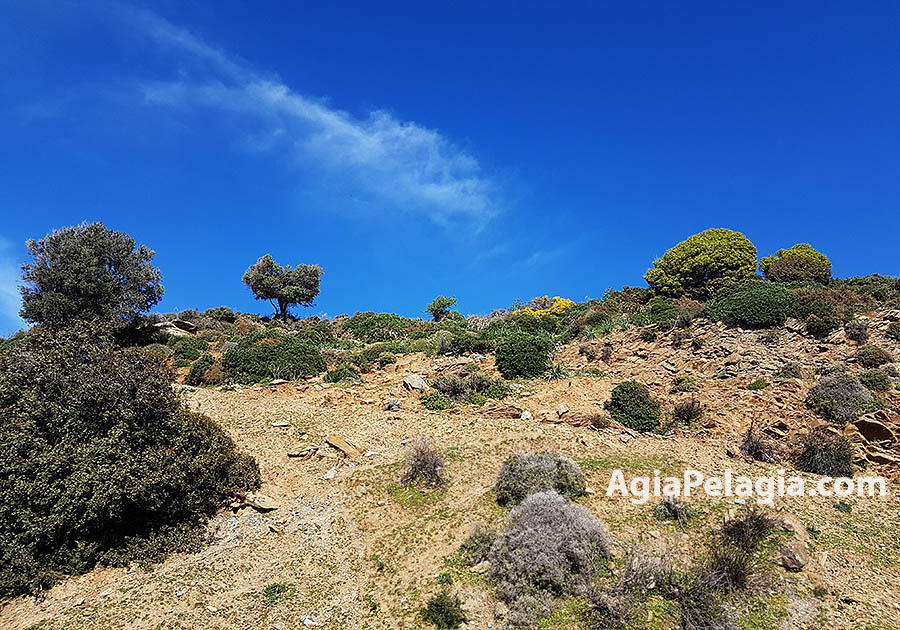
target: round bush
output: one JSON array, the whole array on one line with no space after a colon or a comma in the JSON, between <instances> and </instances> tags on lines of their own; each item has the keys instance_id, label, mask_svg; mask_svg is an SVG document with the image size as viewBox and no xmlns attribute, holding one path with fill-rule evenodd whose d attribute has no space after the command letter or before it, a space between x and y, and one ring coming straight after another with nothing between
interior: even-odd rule
<instances>
[{"instance_id":1,"label":"round bush","mask_svg":"<svg viewBox=\"0 0 900 630\"><path fill-rule=\"evenodd\" d=\"M635 381L626 381L616 386L611 393L611 399L605 403L604 407L617 422L636 431L650 431L658 426L661 418L661 409L659 403L652 398L648 389L642 384Z\"/></svg>"},{"instance_id":2,"label":"round bush","mask_svg":"<svg viewBox=\"0 0 900 630\"><path fill-rule=\"evenodd\" d=\"M778 250L775 255L761 258L759 266L767 280L779 282L810 281L825 283L831 278L831 264L828 258L808 244L798 244L790 248Z\"/></svg>"},{"instance_id":3,"label":"round bush","mask_svg":"<svg viewBox=\"0 0 900 630\"><path fill-rule=\"evenodd\" d=\"M900 322L893 322L888 325L886 332L886 336L897 341L900 341Z\"/></svg>"},{"instance_id":4,"label":"round bush","mask_svg":"<svg viewBox=\"0 0 900 630\"><path fill-rule=\"evenodd\" d=\"M813 430L802 439L796 457L796 464L799 469L805 472L834 477L852 477L854 469L853 459L854 451L852 444L845 437L833 434L823 427Z\"/></svg>"},{"instance_id":5,"label":"round bush","mask_svg":"<svg viewBox=\"0 0 900 630\"><path fill-rule=\"evenodd\" d=\"M189 371L184 380L185 384L194 386L201 385L204 381L204 377L206 373L215 363L214 358L207 353L202 355L199 359L192 364Z\"/></svg>"},{"instance_id":6,"label":"round bush","mask_svg":"<svg viewBox=\"0 0 900 630\"><path fill-rule=\"evenodd\" d=\"M66 575L86 572L98 563L120 565L134 560L155 561L166 552L200 544L199 526L234 493L259 486L259 471L253 458L236 452L234 444L212 420L180 407L170 383L171 374L140 350L118 348L106 337L95 339L96 327L84 325L57 333L33 328L12 352L0 353L0 519L0 596L6 597L47 587Z\"/></svg>"},{"instance_id":7,"label":"round bush","mask_svg":"<svg viewBox=\"0 0 900 630\"><path fill-rule=\"evenodd\" d=\"M850 340L854 341L861 344L865 343L868 339L868 327L865 322L858 320L852 320L844 325L845 336Z\"/></svg>"},{"instance_id":8,"label":"round bush","mask_svg":"<svg viewBox=\"0 0 900 630\"><path fill-rule=\"evenodd\" d=\"M742 233L726 229L710 229L690 237L666 252L645 275L645 281L660 294L676 296L687 294L691 295L706 296L715 285L725 280L737 280L754 276L757 266L757 250Z\"/></svg>"},{"instance_id":9,"label":"round bush","mask_svg":"<svg viewBox=\"0 0 900 630\"><path fill-rule=\"evenodd\" d=\"M759 281L748 281L730 286L720 292L720 296L706 309L711 316L731 326L753 329L769 328L783 325L789 315L795 295L789 289L776 284Z\"/></svg>"},{"instance_id":10,"label":"round bush","mask_svg":"<svg viewBox=\"0 0 900 630\"><path fill-rule=\"evenodd\" d=\"M575 498L585 494L586 488L584 475L578 464L568 458L547 453L520 453L507 458L502 465L495 484L498 504L503 505L520 503L525 497L536 492L554 490L568 498Z\"/></svg>"},{"instance_id":11,"label":"round bush","mask_svg":"<svg viewBox=\"0 0 900 630\"><path fill-rule=\"evenodd\" d=\"M497 345L495 354L497 367L504 378L529 377L538 376L548 369L550 353L553 346L552 341L547 336L522 333L513 333L501 339Z\"/></svg>"},{"instance_id":12,"label":"round bush","mask_svg":"<svg viewBox=\"0 0 900 630\"><path fill-rule=\"evenodd\" d=\"M258 382L266 378L295 379L304 376L313 376L325 371L326 367L324 359L319 349L303 338L296 335L281 333L273 330L248 335L239 339L236 346L228 350L221 361L228 375L238 382L245 383Z\"/></svg>"},{"instance_id":13,"label":"round bush","mask_svg":"<svg viewBox=\"0 0 900 630\"><path fill-rule=\"evenodd\" d=\"M880 369L871 369L860 374L859 380L864 386L874 392L885 392L890 391L893 387L893 382L888 372Z\"/></svg>"},{"instance_id":14,"label":"round bush","mask_svg":"<svg viewBox=\"0 0 900 630\"><path fill-rule=\"evenodd\" d=\"M892 362L893 358L891 354L884 350L874 345L863 345L858 348L856 354L856 360L862 366L868 368L876 368L886 363Z\"/></svg>"},{"instance_id":15,"label":"round bush","mask_svg":"<svg viewBox=\"0 0 900 630\"><path fill-rule=\"evenodd\" d=\"M323 380L326 383L337 383L343 381L361 382L362 378L359 372L348 365L345 365L327 372Z\"/></svg>"},{"instance_id":16,"label":"round bush","mask_svg":"<svg viewBox=\"0 0 900 630\"><path fill-rule=\"evenodd\" d=\"M818 384L809 391L805 401L806 406L815 413L826 420L837 423L853 422L862 414L876 408L877 402L870 390L852 377L845 375L832 375L823 377Z\"/></svg>"}]
</instances>

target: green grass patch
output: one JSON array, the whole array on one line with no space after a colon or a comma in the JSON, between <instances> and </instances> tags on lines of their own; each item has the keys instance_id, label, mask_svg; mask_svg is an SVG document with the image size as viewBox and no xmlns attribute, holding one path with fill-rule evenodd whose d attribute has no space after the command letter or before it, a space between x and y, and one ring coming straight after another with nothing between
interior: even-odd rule
<instances>
[{"instance_id":1,"label":"green grass patch","mask_svg":"<svg viewBox=\"0 0 900 630\"><path fill-rule=\"evenodd\" d=\"M293 599L296 593L296 588L293 584L283 583L273 583L266 586L263 591L265 606L272 606Z\"/></svg>"},{"instance_id":2,"label":"green grass patch","mask_svg":"<svg viewBox=\"0 0 900 630\"><path fill-rule=\"evenodd\" d=\"M403 507L419 507L431 504L437 502L444 496L445 490L441 488L433 489L418 485L389 484L386 491L392 500Z\"/></svg>"}]
</instances>

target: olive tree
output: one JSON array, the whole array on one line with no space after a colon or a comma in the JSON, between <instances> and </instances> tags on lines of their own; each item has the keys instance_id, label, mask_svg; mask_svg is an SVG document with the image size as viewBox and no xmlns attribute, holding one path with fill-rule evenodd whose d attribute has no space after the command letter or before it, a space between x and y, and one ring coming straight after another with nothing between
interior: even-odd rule
<instances>
[{"instance_id":1,"label":"olive tree","mask_svg":"<svg viewBox=\"0 0 900 630\"><path fill-rule=\"evenodd\" d=\"M289 265L278 265L268 253L249 267L243 276L243 282L253 291L255 299L268 300L276 311L276 317L286 319L289 314L289 308L294 305L310 306L318 294L322 269L317 265L298 265L293 268Z\"/></svg>"},{"instance_id":2,"label":"olive tree","mask_svg":"<svg viewBox=\"0 0 900 630\"><path fill-rule=\"evenodd\" d=\"M128 234L107 229L101 222L59 229L40 240L29 240L26 245L34 260L22 266L24 285L21 289L23 304L21 315L27 321L57 326L80 320L88 320L97 318L130 320L160 301L163 291L160 269L151 264L155 254L146 246L137 244Z\"/></svg>"},{"instance_id":3,"label":"olive tree","mask_svg":"<svg viewBox=\"0 0 900 630\"><path fill-rule=\"evenodd\" d=\"M450 308L458 302L455 297L438 296L427 306L427 310L432 316L434 321L440 321L450 312Z\"/></svg>"}]
</instances>

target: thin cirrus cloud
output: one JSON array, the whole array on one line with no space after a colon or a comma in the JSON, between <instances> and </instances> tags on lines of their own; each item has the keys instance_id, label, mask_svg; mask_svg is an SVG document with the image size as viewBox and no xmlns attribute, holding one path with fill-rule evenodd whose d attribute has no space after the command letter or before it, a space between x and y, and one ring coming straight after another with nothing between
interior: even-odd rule
<instances>
[{"instance_id":1,"label":"thin cirrus cloud","mask_svg":"<svg viewBox=\"0 0 900 630\"><path fill-rule=\"evenodd\" d=\"M245 116L260 125L254 135L253 149L261 152L288 145L302 164L320 169L345 187L349 183L360 196L385 203L402 210L426 215L444 225L460 218L483 224L499 212L497 186L484 172L478 161L438 132L415 123L401 121L382 109L374 111L364 118L358 118L296 92L276 77L255 70L245 61L205 42L188 31L147 10L122 8L122 16L137 32L164 50L179 54L179 77L173 80L139 82L138 87L145 103L173 108L202 107Z\"/></svg>"},{"instance_id":2,"label":"thin cirrus cloud","mask_svg":"<svg viewBox=\"0 0 900 630\"><path fill-rule=\"evenodd\" d=\"M6 335L27 327L24 321L20 318L19 313L21 305L21 297L18 284L20 272L19 266L13 259L11 253L12 247L10 242L0 237L0 335Z\"/></svg>"}]
</instances>

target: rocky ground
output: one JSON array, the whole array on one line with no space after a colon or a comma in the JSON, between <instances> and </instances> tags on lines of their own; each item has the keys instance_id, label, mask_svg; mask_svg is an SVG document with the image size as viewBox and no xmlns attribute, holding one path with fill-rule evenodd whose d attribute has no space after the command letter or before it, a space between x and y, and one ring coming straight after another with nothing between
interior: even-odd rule
<instances>
[{"instance_id":1,"label":"rocky ground","mask_svg":"<svg viewBox=\"0 0 900 630\"><path fill-rule=\"evenodd\" d=\"M448 572L474 629L505 626L505 607L494 598L483 576L454 562L454 554L475 522L501 526L508 512L497 506L491 488L503 458L525 450L561 452L582 464L593 492L579 501L604 520L620 552L637 541L667 547L682 559L698 549L711 528L737 507L732 500L698 497L691 501L699 515L684 528L653 518L654 502L636 506L626 498L604 496L611 469L623 469L628 474L680 474L686 467L717 475L725 468L747 475L771 474L778 467L745 459L736 449L751 420L785 444L817 421L802 405L817 366L847 362L856 348L839 332L823 342L807 339L789 325L778 337L706 324L693 332L708 342L701 348L677 347L670 335L653 342L641 341L635 331L618 331L600 340L564 347L556 358L572 375L564 379L523 381L508 401L428 413L401 381L411 373L429 378L477 360L486 372L494 372L491 358L404 356L387 369L366 375L363 386L329 386L317 381L227 390L182 388L185 403L217 420L240 446L258 459L264 483L257 494L223 511L209 522L210 544L197 554L178 554L153 568L101 568L63 582L39 598L19 597L0 608L0 628L419 628L416 614L428 597L441 589L436 577ZM851 512L835 510L833 498L785 498L770 506L808 557L800 571L768 566L752 594L760 610L778 612L751 628L857 629L880 630L900 627L900 503L896 490L900 421L900 390L885 396L889 407L848 428L867 471L893 478L884 499L853 499ZM700 424L665 436L636 434L612 423L600 430L589 425L618 381L633 377L646 383L669 408L678 400L696 398L706 407ZM447 456L450 481L445 491L412 490L401 485L405 446L417 436L429 438ZM692 374L703 388L697 393L669 394L674 374ZM770 374L788 360L804 365L802 379L773 380ZM886 319L872 319L873 341L900 356L900 345L882 336ZM772 382L766 389L748 391L745 384L761 375ZM646 628L668 628L651 617ZM386 410L390 400L400 400L400 409ZM564 615L555 626L567 627Z\"/></svg>"}]
</instances>

